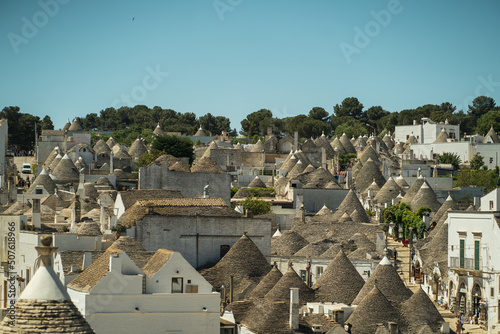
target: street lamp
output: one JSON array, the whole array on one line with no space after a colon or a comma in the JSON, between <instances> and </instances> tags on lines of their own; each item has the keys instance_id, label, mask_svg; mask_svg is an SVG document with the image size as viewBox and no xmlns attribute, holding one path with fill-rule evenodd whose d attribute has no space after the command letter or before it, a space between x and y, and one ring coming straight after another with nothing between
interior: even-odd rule
<instances>
[{"instance_id":1,"label":"street lamp","mask_svg":"<svg viewBox=\"0 0 500 334\"><path fill-rule=\"evenodd\" d=\"M383 224L386 228L385 235L385 255L388 255L388 239L389 227L391 227L393 229L395 225L395 223L391 222L387 223L381 223L382 226Z\"/></svg>"}]
</instances>

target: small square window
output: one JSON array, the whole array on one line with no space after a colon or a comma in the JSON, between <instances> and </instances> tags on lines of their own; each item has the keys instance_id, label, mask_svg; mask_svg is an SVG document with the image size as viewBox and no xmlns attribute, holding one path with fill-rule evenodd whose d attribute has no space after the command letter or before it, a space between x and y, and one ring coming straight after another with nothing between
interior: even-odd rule
<instances>
[{"instance_id":1,"label":"small square window","mask_svg":"<svg viewBox=\"0 0 500 334\"><path fill-rule=\"evenodd\" d=\"M493 298L494 296L494 287L491 287L490 290L490 297Z\"/></svg>"}]
</instances>

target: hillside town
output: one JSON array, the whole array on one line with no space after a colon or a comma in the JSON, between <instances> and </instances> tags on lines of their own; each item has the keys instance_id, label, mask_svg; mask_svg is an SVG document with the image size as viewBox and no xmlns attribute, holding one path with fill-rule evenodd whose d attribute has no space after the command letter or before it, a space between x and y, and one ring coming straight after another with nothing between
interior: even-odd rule
<instances>
[{"instance_id":1,"label":"hillside town","mask_svg":"<svg viewBox=\"0 0 500 334\"><path fill-rule=\"evenodd\" d=\"M226 334L271 333L383 334L404 333L500 333L500 306L500 188L456 184L458 170L492 170L498 177L500 138L492 126L486 134L461 134L460 126L425 118L411 120L413 125L397 125L392 133L351 136L341 133L304 138L296 132L278 136L270 125L263 137L252 140L223 132L216 134L200 127L195 134L169 133L158 124L152 130L152 144L139 137L128 146L117 142L109 133L91 133L75 118L59 130L42 130L37 136L33 154L15 155L9 149L9 119L0 120L0 199L2 206L0 221L1 333L214 333ZM174 153L168 148L187 138L193 156ZM450 156L458 158L459 165L441 158ZM163 151L156 148L162 143L168 143Z\"/></svg>"}]
</instances>

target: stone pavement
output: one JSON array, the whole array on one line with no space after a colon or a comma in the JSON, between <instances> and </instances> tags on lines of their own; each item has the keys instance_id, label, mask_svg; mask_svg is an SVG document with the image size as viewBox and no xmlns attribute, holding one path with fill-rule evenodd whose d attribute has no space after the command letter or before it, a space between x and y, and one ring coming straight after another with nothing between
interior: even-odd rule
<instances>
[{"instance_id":1,"label":"stone pavement","mask_svg":"<svg viewBox=\"0 0 500 334\"><path fill-rule=\"evenodd\" d=\"M419 288L419 284L409 282L409 273L410 269L409 267L410 251L408 247L404 247L402 243L394 241L390 236L388 239L388 249L393 251L395 247L397 251L397 260L396 267L397 271L400 275L407 287L414 292ZM455 333L456 325L456 315L452 313L447 309L443 309L440 305L436 304L438 310L449 325L450 333ZM462 332L462 334L474 334L478 333L485 334L488 332L480 328L479 325L473 324L473 325L465 323L464 325L465 331ZM392 257L391 259L394 264L394 260Z\"/></svg>"}]
</instances>

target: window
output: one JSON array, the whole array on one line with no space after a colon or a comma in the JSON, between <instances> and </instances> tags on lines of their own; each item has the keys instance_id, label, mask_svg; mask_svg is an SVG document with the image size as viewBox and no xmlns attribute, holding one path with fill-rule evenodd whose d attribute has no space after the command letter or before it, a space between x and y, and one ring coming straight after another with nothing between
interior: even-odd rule
<instances>
[{"instance_id":1,"label":"window","mask_svg":"<svg viewBox=\"0 0 500 334\"><path fill-rule=\"evenodd\" d=\"M475 240L474 243L474 270L480 270L480 240Z\"/></svg>"},{"instance_id":2,"label":"window","mask_svg":"<svg viewBox=\"0 0 500 334\"><path fill-rule=\"evenodd\" d=\"M183 293L183 278L175 277L173 277L172 280L172 284L171 293Z\"/></svg>"},{"instance_id":3,"label":"window","mask_svg":"<svg viewBox=\"0 0 500 334\"><path fill-rule=\"evenodd\" d=\"M460 239L460 256L459 267L463 269L464 268L465 260L465 239Z\"/></svg>"},{"instance_id":4,"label":"window","mask_svg":"<svg viewBox=\"0 0 500 334\"><path fill-rule=\"evenodd\" d=\"M490 290L490 297L493 298L494 296L494 287L491 287Z\"/></svg>"},{"instance_id":5,"label":"window","mask_svg":"<svg viewBox=\"0 0 500 334\"><path fill-rule=\"evenodd\" d=\"M489 210L493 210L494 206L494 203L491 199L489 202Z\"/></svg>"},{"instance_id":6,"label":"window","mask_svg":"<svg viewBox=\"0 0 500 334\"><path fill-rule=\"evenodd\" d=\"M325 269L321 266L317 266L319 267L316 267L316 271L317 277L320 277L322 274L324 270Z\"/></svg>"},{"instance_id":7,"label":"window","mask_svg":"<svg viewBox=\"0 0 500 334\"><path fill-rule=\"evenodd\" d=\"M300 276L303 281L306 282L307 278L307 271L305 270L300 270Z\"/></svg>"}]
</instances>

